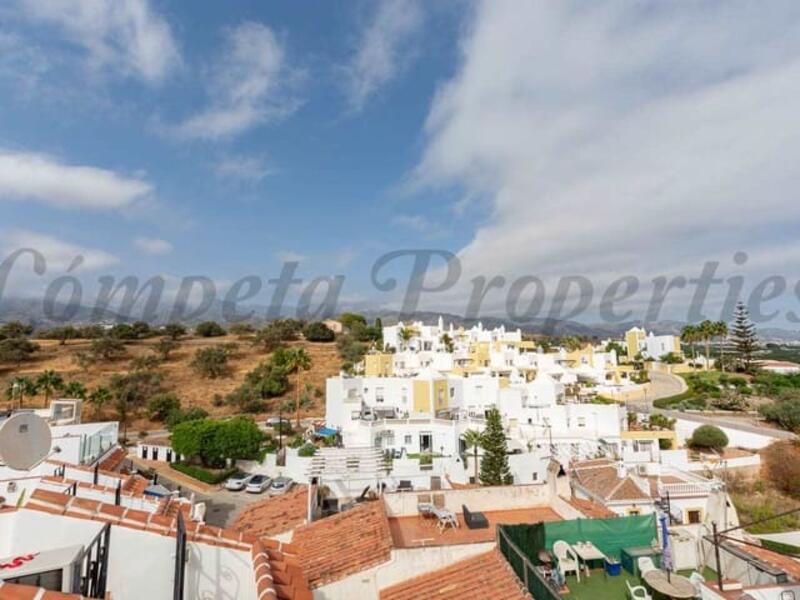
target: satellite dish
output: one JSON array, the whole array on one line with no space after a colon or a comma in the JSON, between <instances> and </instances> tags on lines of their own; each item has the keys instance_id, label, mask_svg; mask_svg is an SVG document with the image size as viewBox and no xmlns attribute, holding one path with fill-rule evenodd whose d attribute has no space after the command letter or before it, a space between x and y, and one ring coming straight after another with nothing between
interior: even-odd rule
<instances>
[{"instance_id":1,"label":"satellite dish","mask_svg":"<svg viewBox=\"0 0 800 600\"><path fill-rule=\"evenodd\" d=\"M0 423L0 458L9 468L25 471L29 470L38 464L50 454L52 439L50 428L46 421L33 413L17 413Z\"/></svg>"}]
</instances>

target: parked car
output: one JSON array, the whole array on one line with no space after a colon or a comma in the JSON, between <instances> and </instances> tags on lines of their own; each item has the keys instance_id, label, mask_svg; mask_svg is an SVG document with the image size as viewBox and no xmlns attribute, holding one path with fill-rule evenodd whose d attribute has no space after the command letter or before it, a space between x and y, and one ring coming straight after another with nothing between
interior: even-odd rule
<instances>
[{"instance_id":1,"label":"parked car","mask_svg":"<svg viewBox=\"0 0 800 600\"><path fill-rule=\"evenodd\" d=\"M273 416L266 419L265 426L272 427L276 427L282 422L287 425L290 424L290 420L288 418L282 417Z\"/></svg>"},{"instance_id":2,"label":"parked car","mask_svg":"<svg viewBox=\"0 0 800 600\"><path fill-rule=\"evenodd\" d=\"M269 488L269 495L280 495L284 494L290 490L294 483L292 479L287 477L276 477L272 482Z\"/></svg>"},{"instance_id":3,"label":"parked car","mask_svg":"<svg viewBox=\"0 0 800 600\"><path fill-rule=\"evenodd\" d=\"M269 487L271 482L270 478L264 475L254 475L247 484L246 488L246 492L251 493L262 493Z\"/></svg>"},{"instance_id":4,"label":"parked car","mask_svg":"<svg viewBox=\"0 0 800 600\"><path fill-rule=\"evenodd\" d=\"M254 475L239 471L232 476L226 481L225 486L226 489L232 491L239 491L244 490Z\"/></svg>"}]
</instances>

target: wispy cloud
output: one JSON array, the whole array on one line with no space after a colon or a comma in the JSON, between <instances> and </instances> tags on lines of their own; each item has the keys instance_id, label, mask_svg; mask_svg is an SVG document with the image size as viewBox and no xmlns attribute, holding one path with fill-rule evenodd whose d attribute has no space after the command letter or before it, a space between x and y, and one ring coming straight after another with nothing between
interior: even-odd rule
<instances>
[{"instance_id":1,"label":"wispy cloud","mask_svg":"<svg viewBox=\"0 0 800 600\"><path fill-rule=\"evenodd\" d=\"M84 165L71 165L45 154L15 151L0 148L0 199L33 200L64 209L88 209L97 210L120 209L128 206L138 199L146 197L152 192L152 186L142 178L122 175L110 170Z\"/></svg>"},{"instance_id":2,"label":"wispy cloud","mask_svg":"<svg viewBox=\"0 0 800 600\"><path fill-rule=\"evenodd\" d=\"M173 247L171 243L165 240L156 238L139 237L134 240L134 245L142 252L148 255L158 256L168 254L173 251Z\"/></svg>"},{"instance_id":3,"label":"wispy cloud","mask_svg":"<svg viewBox=\"0 0 800 600\"><path fill-rule=\"evenodd\" d=\"M423 14L419 0L381 0L376 3L374 12L361 33L356 51L348 65L344 69L344 77L345 90L351 110L358 111L362 109L369 99L377 93L380 88L395 78L408 63L408 58L413 52L413 42L423 23Z\"/></svg>"},{"instance_id":4,"label":"wispy cloud","mask_svg":"<svg viewBox=\"0 0 800 600\"><path fill-rule=\"evenodd\" d=\"M407 229L417 233L429 239L434 239L444 237L448 234L447 230L421 215L397 215L392 220L393 224Z\"/></svg>"},{"instance_id":5,"label":"wispy cloud","mask_svg":"<svg viewBox=\"0 0 800 600\"><path fill-rule=\"evenodd\" d=\"M50 235L23 229L15 229L5 233L0 239L0 249L5 255L22 248L31 248L41 253L47 261L47 269L50 274L66 271L75 265L75 261L79 256L83 259L79 266L80 270L97 270L116 265L120 262L119 258L105 251L81 246L64 241Z\"/></svg>"},{"instance_id":6,"label":"wispy cloud","mask_svg":"<svg viewBox=\"0 0 800 600\"><path fill-rule=\"evenodd\" d=\"M233 179L248 183L258 183L274 172L266 163L263 158L255 156L229 156L220 160L214 165L214 169L218 176L228 179Z\"/></svg>"},{"instance_id":7,"label":"wispy cloud","mask_svg":"<svg viewBox=\"0 0 800 600\"><path fill-rule=\"evenodd\" d=\"M210 99L209 106L178 124L167 128L174 136L187 139L218 139L238 135L253 127L280 120L290 115L301 105L292 92L300 73L288 65L283 44L269 27L255 22L247 22L225 31L225 48L222 56L211 70L207 84Z\"/></svg>"},{"instance_id":8,"label":"wispy cloud","mask_svg":"<svg viewBox=\"0 0 800 600\"><path fill-rule=\"evenodd\" d=\"M305 261L308 257L300 253L290 250L282 250L275 253L277 259L282 262L301 262Z\"/></svg>"},{"instance_id":9,"label":"wispy cloud","mask_svg":"<svg viewBox=\"0 0 800 600\"><path fill-rule=\"evenodd\" d=\"M109 69L119 74L136 77L149 83L160 83L181 61L180 53L168 22L152 8L149 0L18 0L22 16L40 24L52 25L67 42L82 49L86 54L86 61L91 70Z\"/></svg>"}]
</instances>

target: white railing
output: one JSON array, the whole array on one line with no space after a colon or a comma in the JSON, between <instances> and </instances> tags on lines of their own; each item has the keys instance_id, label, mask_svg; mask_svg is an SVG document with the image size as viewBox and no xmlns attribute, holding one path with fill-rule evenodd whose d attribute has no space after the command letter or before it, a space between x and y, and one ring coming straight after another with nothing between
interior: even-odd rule
<instances>
[{"instance_id":1,"label":"white railing","mask_svg":"<svg viewBox=\"0 0 800 600\"><path fill-rule=\"evenodd\" d=\"M709 482L701 482L667 483L659 482L658 485L659 496L664 497L668 494L671 496L706 495L713 490L713 483Z\"/></svg>"}]
</instances>

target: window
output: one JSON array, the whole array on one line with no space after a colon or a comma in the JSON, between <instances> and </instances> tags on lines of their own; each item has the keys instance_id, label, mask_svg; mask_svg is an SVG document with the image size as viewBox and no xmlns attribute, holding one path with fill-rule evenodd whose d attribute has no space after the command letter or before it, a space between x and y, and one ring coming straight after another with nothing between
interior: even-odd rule
<instances>
[{"instance_id":1,"label":"window","mask_svg":"<svg viewBox=\"0 0 800 600\"><path fill-rule=\"evenodd\" d=\"M578 417L577 420L577 425L579 428L582 427L586 427L586 417Z\"/></svg>"},{"instance_id":2,"label":"window","mask_svg":"<svg viewBox=\"0 0 800 600\"><path fill-rule=\"evenodd\" d=\"M379 403L383 403L384 401L384 388L380 387L376 388L376 402Z\"/></svg>"},{"instance_id":3,"label":"window","mask_svg":"<svg viewBox=\"0 0 800 600\"><path fill-rule=\"evenodd\" d=\"M405 435L404 438L404 444L406 445L410 445L412 442L412 435Z\"/></svg>"},{"instance_id":4,"label":"window","mask_svg":"<svg viewBox=\"0 0 800 600\"><path fill-rule=\"evenodd\" d=\"M630 516L635 516L640 514L641 510L636 507L634 507L627 510L627 515Z\"/></svg>"},{"instance_id":5,"label":"window","mask_svg":"<svg viewBox=\"0 0 800 600\"><path fill-rule=\"evenodd\" d=\"M538 473L536 472L535 471L532 475L532 480L533 482L537 482L538 480Z\"/></svg>"},{"instance_id":6,"label":"window","mask_svg":"<svg viewBox=\"0 0 800 600\"><path fill-rule=\"evenodd\" d=\"M697 524L701 523L702 519L702 514L700 509L692 509L687 511L687 520L689 524Z\"/></svg>"},{"instance_id":7,"label":"window","mask_svg":"<svg viewBox=\"0 0 800 600\"><path fill-rule=\"evenodd\" d=\"M454 387L450 387L450 391L449 391L451 399L452 398L453 398L455 394L455 389Z\"/></svg>"},{"instance_id":8,"label":"window","mask_svg":"<svg viewBox=\"0 0 800 600\"><path fill-rule=\"evenodd\" d=\"M402 404L407 404L407 397L408 391L406 388L402 388L401 393L401 400Z\"/></svg>"}]
</instances>

